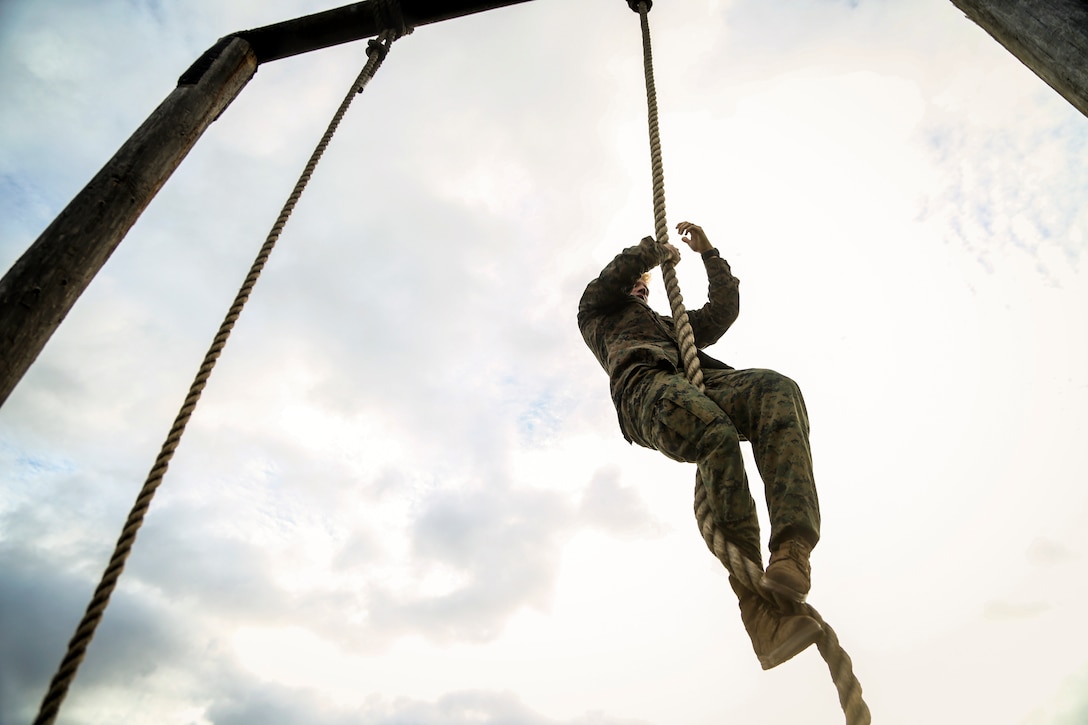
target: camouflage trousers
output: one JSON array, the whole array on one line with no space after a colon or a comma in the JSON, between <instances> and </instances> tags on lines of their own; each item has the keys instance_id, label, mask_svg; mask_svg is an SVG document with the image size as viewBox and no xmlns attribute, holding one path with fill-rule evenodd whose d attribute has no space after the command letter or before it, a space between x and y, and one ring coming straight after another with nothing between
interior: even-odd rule
<instances>
[{"instance_id":1,"label":"camouflage trousers","mask_svg":"<svg viewBox=\"0 0 1088 725\"><path fill-rule=\"evenodd\" d=\"M785 538L800 537L815 545L819 539L820 517L809 442L809 422L802 393L794 381L774 371L762 369L730 370L704 370L705 395L680 373L649 367L632 380L621 401L621 414L634 441L659 451L674 460L697 463L697 478L706 488L713 513L725 537L755 561L762 563L759 522L748 483L740 446L741 434L751 442L755 461L764 485L771 530L769 543L772 550Z\"/></svg>"}]
</instances>

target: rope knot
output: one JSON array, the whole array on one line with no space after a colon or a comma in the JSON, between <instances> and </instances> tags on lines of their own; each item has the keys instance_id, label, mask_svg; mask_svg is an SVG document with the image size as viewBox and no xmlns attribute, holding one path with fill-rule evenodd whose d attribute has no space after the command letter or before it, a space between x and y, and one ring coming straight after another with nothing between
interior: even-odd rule
<instances>
[{"instance_id":1,"label":"rope knot","mask_svg":"<svg viewBox=\"0 0 1088 725\"><path fill-rule=\"evenodd\" d=\"M384 60L388 52L389 48L380 38L373 38L368 41L366 53L369 58L374 58L377 54L379 62Z\"/></svg>"}]
</instances>

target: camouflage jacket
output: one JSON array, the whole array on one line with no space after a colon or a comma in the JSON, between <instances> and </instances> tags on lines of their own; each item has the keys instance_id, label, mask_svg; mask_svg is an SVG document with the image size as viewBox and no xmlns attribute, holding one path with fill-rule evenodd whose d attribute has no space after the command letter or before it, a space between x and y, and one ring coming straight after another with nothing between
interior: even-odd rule
<instances>
[{"instance_id":1,"label":"camouflage jacket","mask_svg":"<svg viewBox=\"0 0 1088 725\"><path fill-rule=\"evenodd\" d=\"M620 417L620 426L627 440L632 440L622 415L620 402L632 377L649 366L683 373L683 366L672 318L658 314L646 303L629 293L641 275L661 263L664 258L663 249L652 237L646 237L638 245L626 249L616 256L587 287L579 303L578 324L584 340L609 376L612 397ZM701 309L687 311L697 347L703 348L717 342L739 315L739 282L732 274L728 263L716 255L704 257L709 283L708 301ZM727 365L700 351L699 358L703 368L730 369Z\"/></svg>"}]
</instances>

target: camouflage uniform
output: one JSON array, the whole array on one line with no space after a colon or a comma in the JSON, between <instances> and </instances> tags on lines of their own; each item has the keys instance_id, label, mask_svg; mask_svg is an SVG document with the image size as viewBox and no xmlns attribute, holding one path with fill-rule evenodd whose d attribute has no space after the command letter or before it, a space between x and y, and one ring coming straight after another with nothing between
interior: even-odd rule
<instances>
[{"instance_id":1,"label":"camouflage uniform","mask_svg":"<svg viewBox=\"0 0 1088 725\"><path fill-rule=\"evenodd\" d=\"M584 339L610 377L611 393L625 439L659 451L674 460L697 463L697 477L706 487L716 519L725 536L756 562L762 562L758 519L748 485L740 447L740 435L752 442L755 460L765 485L771 524L771 550L787 538L800 537L814 546L819 538L820 519L809 445L809 423L801 391L791 379L764 369L736 370L699 350L706 391L705 395L686 379L671 317L662 316L629 292L642 274L664 261L663 247L647 236L639 245L623 250L587 287L579 303L578 322ZM715 249L703 254L709 282L708 302L700 309L688 312L697 347L702 348L717 342L739 315L738 281Z\"/></svg>"}]
</instances>

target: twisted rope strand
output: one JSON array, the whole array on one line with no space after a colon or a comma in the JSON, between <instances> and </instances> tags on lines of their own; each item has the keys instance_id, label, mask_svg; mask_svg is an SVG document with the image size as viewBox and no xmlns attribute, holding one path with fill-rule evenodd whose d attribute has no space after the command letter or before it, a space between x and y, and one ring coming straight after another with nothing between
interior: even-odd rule
<instances>
[{"instance_id":1,"label":"twisted rope strand","mask_svg":"<svg viewBox=\"0 0 1088 725\"><path fill-rule=\"evenodd\" d=\"M710 550L742 585L774 605L774 600L758 586L764 572L761 563L753 561L741 553L738 547L728 541L714 519L706 489L700 479L695 487L695 512L700 531ZM831 672L848 725L870 725L871 715L861 696L861 687L852 670L852 661L840 645L836 634L810 605L798 605L798 612L813 617L823 626L823 633L817 646ZM641 0L636 7L641 20L652 170L655 229L658 243L665 244L669 240L665 210L664 177L648 15L649 3ZM693 333L680 291L673 262L665 261L661 266L687 377L701 392L706 391Z\"/></svg>"},{"instance_id":2,"label":"twisted rope strand","mask_svg":"<svg viewBox=\"0 0 1088 725\"><path fill-rule=\"evenodd\" d=\"M638 2L638 8L642 31L644 70L647 93L649 139L651 156L655 233L658 244L665 245L669 240L664 183L664 172L659 128L656 89L654 77L651 38L649 30L647 2ZM662 275L679 339L681 354L687 377L701 391L705 391L702 372L692 331L675 272L675 265L670 259L661 264Z\"/></svg>"},{"instance_id":3,"label":"twisted rope strand","mask_svg":"<svg viewBox=\"0 0 1088 725\"><path fill-rule=\"evenodd\" d=\"M237 320L280 235L301 195L352 101L365 86L381 64L391 43L401 34L396 31L385 31L379 37L380 50L373 45L368 48L368 60L338 109L301 175L260 250L203 361L169 433L127 519L108 565L44 698L34 725L51 725L55 719L118 582L154 495L160 485L203 390Z\"/></svg>"}]
</instances>

